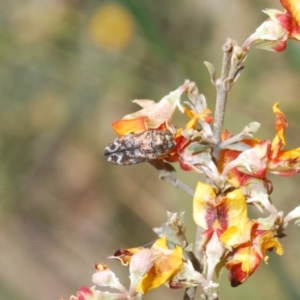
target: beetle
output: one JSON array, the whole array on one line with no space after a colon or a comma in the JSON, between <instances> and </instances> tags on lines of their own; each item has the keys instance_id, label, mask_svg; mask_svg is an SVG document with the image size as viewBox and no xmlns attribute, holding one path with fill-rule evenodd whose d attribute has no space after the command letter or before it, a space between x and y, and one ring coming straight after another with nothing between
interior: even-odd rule
<instances>
[{"instance_id":1,"label":"beetle","mask_svg":"<svg viewBox=\"0 0 300 300\"><path fill-rule=\"evenodd\" d=\"M111 143L106 146L104 150L104 156L108 162L120 165L131 165L144 162L148 162L153 160L160 159L168 155L169 153L176 145L173 134L167 130L162 130L152 129L139 133L131 133L127 135L120 136Z\"/></svg>"}]
</instances>

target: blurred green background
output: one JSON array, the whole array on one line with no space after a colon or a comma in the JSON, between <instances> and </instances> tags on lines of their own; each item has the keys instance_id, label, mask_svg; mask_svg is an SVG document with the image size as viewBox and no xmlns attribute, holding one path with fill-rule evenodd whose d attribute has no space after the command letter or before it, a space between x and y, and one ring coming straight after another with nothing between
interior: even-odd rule
<instances>
[{"instance_id":1,"label":"blurred green background","mask_svg":"<svg viewBox=\"0 0 300 300\"><path fill-rule=\"evenodd\" d=\"M156 240L151 228L160 226L166 219L166 211L185 211L189 240L193 240L195 228L192 218L192 202L190 197L159 180L156 171L146 164L129 167L110 165L103 159L103 148L116 137L109 123L137 109L129 100L146 98L158 100L179 86L188 78L196 82L200 91L206 95L210 107L213 111L215 92L202 61L211 61L219 71L222 56L221 47L227 37L235 39L241 44L266 17L260 10L268 7L281 9L279 1L245 0L193 0L187 1L165 0L82 1L78 0L13 0L0 2L0 198L0 298L8 300L54 300L62 296L66 299L84 285L90 286L95 262L107 263L120 277L124 284L128 283L128 270L114 261L107 261L106 257L113 254L115 250L146 244ZM287 133L288 148L299 146L300 107L299 103L300 69L300 43L289 42L287 51L276 54L252 48L244 71L229 96L226 128L237 134L249 121L258 121L263 125L256 137L272 139L274 135L272 105L278 100L290 123ZM300 299L299 272L300 230L292 225L287 231L288 237L282 240L285 252L281 258L271 253L268 265L262 264L251 278L239 288L231 288L227 279L227 271L222 274L220 299L274 299ZM291 178L269 178L274 180L273 201L277 208L287 212L299 204L299 176ZM150 292L145 299L181 299L183 291L163 288ZM179 172L179 177L192 187L201 178L197 175ZM187 120L178 114L175 120L181 125Z\"/></svg>"}]
</instances>

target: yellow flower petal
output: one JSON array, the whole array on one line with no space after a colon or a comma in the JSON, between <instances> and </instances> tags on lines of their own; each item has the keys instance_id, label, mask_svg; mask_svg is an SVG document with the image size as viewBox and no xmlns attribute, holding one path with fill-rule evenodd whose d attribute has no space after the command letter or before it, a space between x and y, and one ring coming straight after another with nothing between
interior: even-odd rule
<instances>
[{"instance_id":1,"label":"yellow flower petal","mask_svg":"<svg viewBox=\"0 0 300 300\"><path fill-rule=\"evenodd\" d=\"M279 108L279 102L275 103L273 107L273 111L276 117L275 120L275 129L277 134L273 140L272 144L272 148L273 154L272 152L272 157L276 157L278 152L283 148L286 144L284 136L285 131L288 126L285 116Z\"/></svg>"},{"instance_id":2,"label":"yellow flower petal","mask_svg":"<svg viewBox=\"0 0 300 300\"><path fill-rule=\"evenodd\" d=\"M247 209L246 200L244 194L240 188L231 192L226 195L225 205L227 212L227 225L228 227L224 233L220 236L220 240L222 241L225 246L232 247L236 247L250 240L251 236L251 229L254 223L248 219L247 214Z\"/></svg>"},{"instance_id":3,"label":"yellow flower petal","mask_svg":"<svg viewBox=\"0 0 300 300\"><path fill-rule=\"evenodd\" d=\"M258 240L258 246L262 255L263 255L264 260L267 260L268 257L266 256L265 252L273 248L276 248L276 254L281 255L283 254L283 250L282 246L279 242L274 236L274 235L273 231L267 231L267 232L261 235L257 238Z\"/></svg>"},{"instance_id":4,"label":"yellow flower petal","mask_svg":"<svg viewBox=\"0 0 300 300\"><path fill-rule=\"evenodd\" d=\"M251 229L253 225L252 221L245 219L247 220L241 220L239 225L237 226L231 226L219 237L220 241L225 245L223 246L232 247L236 247L247 242L251 239Z\"/></svg>"},{"instance_id":5,"label":"yellow flower petal","mask_svg":"<svg viewBox=\"0 0 300 300\"><path fill-rule=\"evenodd\" d=\"M192 128L196 128L198 121L199 118L205 119L208 123L213 119L208 115L212 112L208 109L206 109L204 113L201 113L197 114L193 111L184 107L184 112L191 120L186 124L185 128L188 129Z\"/></svg>"},{"instance_id":6,"label":"yellow flower petal","mask_svg":"<svg viewBox=\"0 0 300 300\"><path fill-rule=\"evenodd\" d=\"M247 220L247 209L246 200L241 188L239 188L231 192L226 195L226 205L228 212L228 226L240 226L243 221Z\"/></svg>"},{"instance_id":7,"label":"yellow flower petal","mask_svg":"<svg viewBox=\"0 0 300 300\"><path fill-rule=\"evenodd\" d=\"M201 182L198 182L196 190L193 201L193 216L195 223L205 229L208 229L209 226L207 217L212 209L216 209L214 207L216 203L216 196L215 192L212 187L208 185Z\"/></svg>"},{"instance_id":8,"label":"yellow flower petal","mask_svg":"<svg viewBox=\"0 0 300 300\"><path fill-rule=\"evenodd\" d=\"M150 270L143 278L137 286L135 291L144 294L151 289L156 288L162 285L168 281L171 277L178 273L183 265L183 252L182 248L178 246L174 249L168 249L166 242L166 237L162 237L161 239L157 240L151 249L153 255L154 261L154 266Z\"/></svg>"},{"instance_id":9,"label":"yellow flower petal","mask_svg":"<svg viewBox=\"0 0 300 300\"><path fill-rule=\"evenodd\" d=\"M238 253L236 257L234 258L240 260L242 263L241 267L242 271L247 272L245 273L251 274L253 271L257 266L258 263L259 265L260 260L257 255L255 250L253 248L249 247L244 247Z\"/></svg>"}]
</instances>

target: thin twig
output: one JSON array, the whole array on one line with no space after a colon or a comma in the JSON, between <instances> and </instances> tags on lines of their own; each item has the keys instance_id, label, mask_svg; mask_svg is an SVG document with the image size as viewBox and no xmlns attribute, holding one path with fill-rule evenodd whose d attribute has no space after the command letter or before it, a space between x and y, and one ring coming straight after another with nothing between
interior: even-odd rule
<instances>
[{"instance_id":1,"label":"thin twig","mask_svg":"<svg viewBox=\"0 0 300 300\"><path fill-rule=\"evenodd\" d=\"M228 78L230 72L231 60L233 48L233 41L229 38L223 46L223 59L222 66L221 77L215 81L217 95L216 98L216 106L215 111L213 137L215 144L212 154L216 161L218 159L220 151L219 144L221 140L221 136L224 119L225 111L227 96L227 91L228 93L226 81Z\"/></svg>"},{"instance_id":2,"label":"thin twig","mask_svg":"<svg viewBox=\"0 0 300 300\"><path fill-rule=\"evenodd\" d=\"M215 81L216 90L217 94L216 99L216 104L214 122L213 138L215 145L213 149L212 155L216 162L218 160L221 149L220 146L222 130L224 120L227 97L227 95L231 88L234 82L238 77L244 67L242 65L246 57L247 51L238 46L237 46L236 42L230 39L227 39L223 47L223 59L222 66L221 77Z\"/></svg>"},{"instance_id":3,"label":"thin twig","mask_svg":"<svg viewBox=\"0 0 300 300\"><path fill-rule=\"evenodd\" d=\"M174 186L175 187L180 189L188 194L193 197L195 192L194 189L193 189L181 181L177 178L175 169L169 164L164 162L161 160L154 160L149 163L158 170L159 174L159 178Z\"/></svg>"}]
</instances>

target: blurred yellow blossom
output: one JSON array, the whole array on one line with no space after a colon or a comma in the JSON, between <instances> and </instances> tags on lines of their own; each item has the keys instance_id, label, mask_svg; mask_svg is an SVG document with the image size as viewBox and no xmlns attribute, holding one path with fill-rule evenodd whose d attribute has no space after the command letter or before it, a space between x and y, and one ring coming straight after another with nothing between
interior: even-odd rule
<instances>
[{"instance_id":1,"label":"blurred yellow blossom","mask_svg":"<svg viewBox=\"0 0 300 300\"><path fill-rule=\"evenodd\" d=\"M89 35L93 42L100 47L105 49L109 51L116 50L123 50L130 42L132 38L134 30L134 22L133 18L127 10L121 6L116 4L106 4L99 7L91 18L89 25Z\"/></svg>"}]
</instances>

